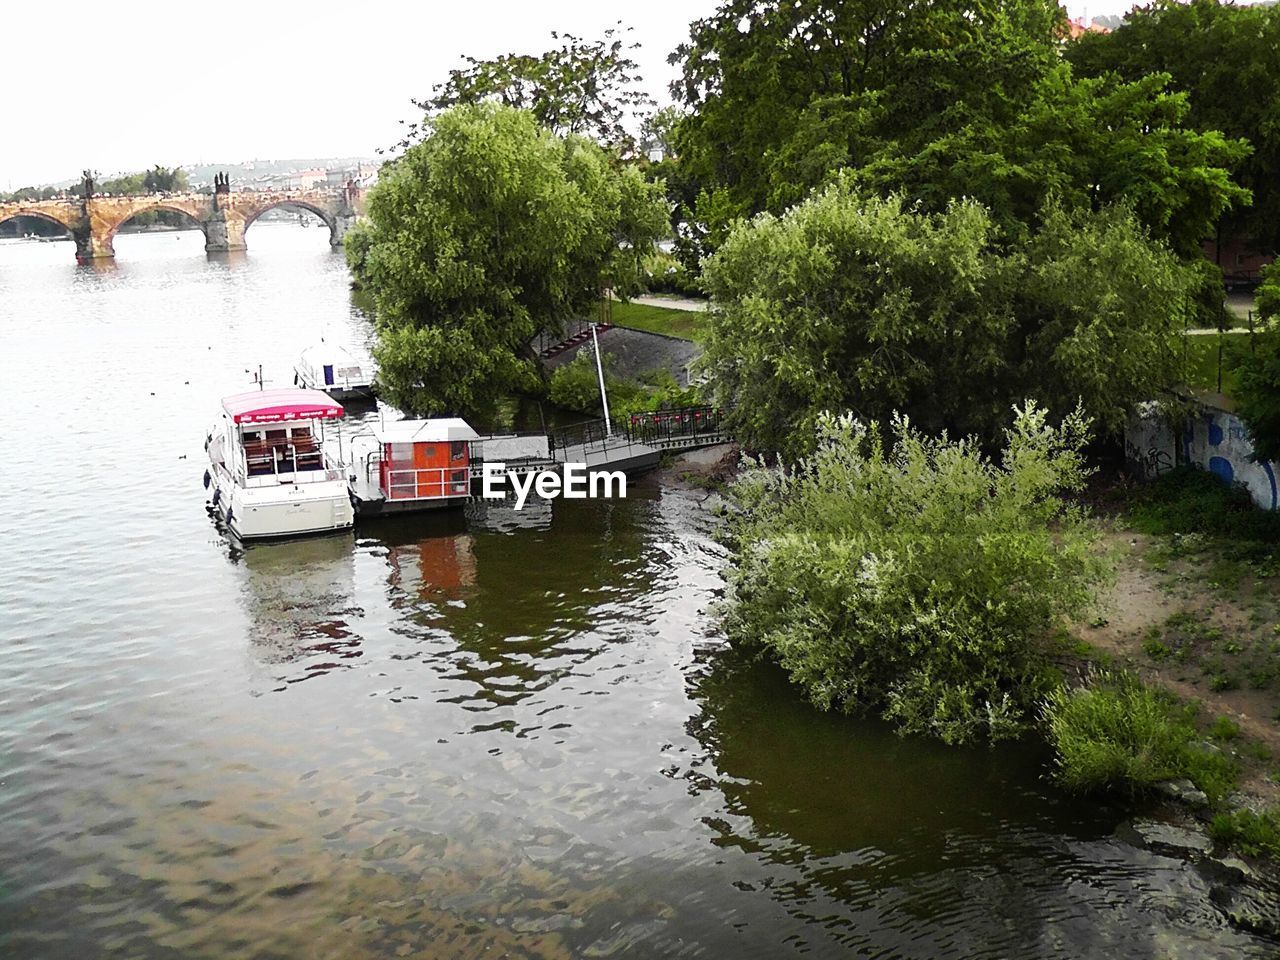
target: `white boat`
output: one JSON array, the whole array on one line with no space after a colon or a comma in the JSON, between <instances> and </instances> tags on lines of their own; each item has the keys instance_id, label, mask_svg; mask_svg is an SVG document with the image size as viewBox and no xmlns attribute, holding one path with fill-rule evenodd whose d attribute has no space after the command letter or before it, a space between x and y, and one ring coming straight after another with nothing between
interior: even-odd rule
<instances>
[{"instance_id":1,"label":"white boat","mask_svg":"<svg viewBox=\"0 0 1280 960\"><path fill-rule=\"evenodd\" d=\"M212 504L234 534L243 540L304 535L351 528L354 514L343 466L324 450L324 424L343 417L343 407L325 394L315 390L290 388L252 391L223 398L221 414L205 439L210 461L204 484L212 489Z\"/></svg>"},{"instance_id":2,"label":"white boat","mask_svg":"<svg viewBox=\"0 0 1280 960\"><path fill-rule=\"evenodd\" d=\"M295 367L295 383L305 388L319 390L337 399L373 399L373 384L376 368L371 358L358 358L343 346L322 342L303 351Z\"/></svg>"}]
</instances>

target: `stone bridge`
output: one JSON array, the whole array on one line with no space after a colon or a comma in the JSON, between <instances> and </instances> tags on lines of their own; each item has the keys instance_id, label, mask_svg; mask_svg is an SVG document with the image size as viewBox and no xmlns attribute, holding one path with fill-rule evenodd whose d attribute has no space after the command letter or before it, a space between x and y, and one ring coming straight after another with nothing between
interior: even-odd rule
<instances>
[{"instance_id":1,"label":"stone bridge","mask_svg":"<svg viewBox=\"0 0 1280 960\"><path fill-rule=\"evenodd\" d=\"M65 228L74 238L78 262L114 257L113 239L122 225L139 214L158 210L175 211L190 217L204 233L206 251L214 252L246 250L245 235L247 228L266 211L285 205L306 209L321 218L330 230L330 244L337 248L363 209L363 191L352 182L339 190L279 191L231 191L227 176L218 175L213 194L183 193L130 196L105 196L94 193L92 180L85 178L81 196L35 201L0 202L0 222L19 216L34 217L53 222Z\"/></svg>"}]
</instances>

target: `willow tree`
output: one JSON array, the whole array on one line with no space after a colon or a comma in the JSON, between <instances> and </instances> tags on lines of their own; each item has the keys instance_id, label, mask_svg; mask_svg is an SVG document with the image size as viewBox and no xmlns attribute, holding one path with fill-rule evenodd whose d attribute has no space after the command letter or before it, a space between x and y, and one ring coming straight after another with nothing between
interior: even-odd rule
<instances>
[{"instance_id":1,"label":"willow tree","mask_svg":"<svg viewBox=\"0 0 1280 960\"><path fill-rule=\"evenodd\" d=\"M973 200L954 201L938 214L896 196L885 199L862 191L847 174L779 217L767 214L739 223L705 267L702 281L713 297L704 365L736 435L749 448L795 456L811 451L823 412L851 411L864 420L887 421L896 410L927 431L998 442L1009 406L1035 394L1056 419L1080 406L1104 434L1117 433L1129 404L1155 395L1181 375L1179 341L1195 276L1164 243L1152 241L1133 213L1122 207L1068 212L1050 201L1039 215L1043 225L1017 250L1002 245L990 210Z\"/></svg>"},{"instance_id":2,"label":"willow tree","mask_svg":"<svg viewBox=\"0 0 1280 960\"><path fill-rule=\"evenodd\" d=\"M591 141L575 136L559 137L539 125L530 112L492 104L460 106L431 120L431 133L385 169L369 197L369 219L348 241L348 258L356 279L371 297L377 328L381 386L389 402L416 415L455 413L485 418L504 395L537 386L536 358L529 344L537 334L559 332L567 319L588 313L604 285L626 292L640 277L640 258L666 229L667 215L660 184L654 184Z\"/></svg>"}]
</instances>

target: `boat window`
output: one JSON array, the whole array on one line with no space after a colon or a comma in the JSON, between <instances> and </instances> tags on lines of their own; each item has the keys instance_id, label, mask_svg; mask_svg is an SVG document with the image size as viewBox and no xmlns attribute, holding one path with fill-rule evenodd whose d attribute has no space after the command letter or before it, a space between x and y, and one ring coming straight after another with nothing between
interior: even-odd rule
<instances>
[{"instance_id":1,"label":"boat window","mask_svg":"<svg viewBox=\"0 0 1280 960\"><path fill-rule=\"evenodd\" d=\"M299 427L293 427L291 433L294 438L311 438L311 430L310 426L301 426Z\"/></svg>"},{"instance_id":2,"label":"boat window","mask_svg":"<svg viewBox=\"0 0 1280 960\"><path fill-rule=\"evenodd\" d=\"M288 431L285 429L275 429L271 430L266 430L266 436L267 440L272 442L277 441L282 441L286 440Z\"/></svg>"},{"instance_id":3,"label":"boat window","mask_svg":"<svg viewBox=\"0 0 1280 960\"><path fill-rule=\"evenodd\" d=\"M262 439L259 431L243 431L243 441L246 443L256 442Z\"/></svg>"},{"instance_id":4,"label":"boat window","mask_svg":"<svg viewBox=\"0 0 1280 960\"><path fill-rule=\"evenodd\" d=\"M467 445L465 441L455 441L451 443L450 454L451 460L460 460L464 458L467 450Z\"/></svg>"}]
</instances>

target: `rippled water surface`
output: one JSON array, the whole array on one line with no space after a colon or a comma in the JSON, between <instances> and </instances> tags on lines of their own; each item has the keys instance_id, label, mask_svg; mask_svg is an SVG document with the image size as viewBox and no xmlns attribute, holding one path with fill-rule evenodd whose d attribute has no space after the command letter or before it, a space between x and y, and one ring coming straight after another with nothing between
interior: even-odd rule
<instances>
[{"instance_id":1,"label":"rippled water surface","mask_svg":"<svg viewBox=\"0 0 1280 960\"><path fill-rule=\"evenodd\" d=\"M0 349L9 405L0 440L0 957L598 957L602 956L1153 957L1274 956L1278 946L1230 928L1190 866L1125 845L1112 834L1127 812L1069 800L1044 782L1043 758L1033 747L964 751L894 737L879 726L820 715L801 704L773 670L744 662L723 644L710 617L719 555L696 497L643 481L624 502L558 502L522 513L486 509L360 528L355 534L239 550L211 523L202 503L202 437L222 395L244 388L259 362L272 382L290 383L292 358L320 336L364 342L370 330L349 302L346 268L321 231L260 223L244 257L206 258L196 233L118 237L113 267L75 267L70 244L0 243Z\"/></svg>"}]
</instances>

